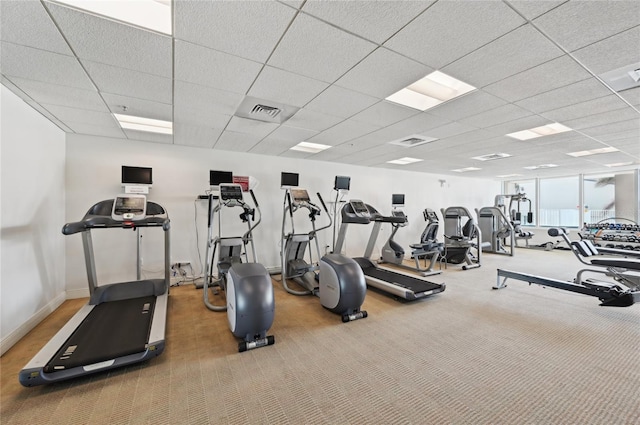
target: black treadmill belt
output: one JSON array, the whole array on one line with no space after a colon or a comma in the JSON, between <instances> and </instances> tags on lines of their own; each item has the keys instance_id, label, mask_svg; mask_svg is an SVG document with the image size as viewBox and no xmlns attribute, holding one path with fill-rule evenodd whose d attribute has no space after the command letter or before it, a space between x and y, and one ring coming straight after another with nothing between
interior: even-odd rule
<instances>
[{"instance_id":1,"label":"black treadmill belt","mask_svg":"<svg viewBox=\"0 0 640 425\"><path fill-rule=\"evenodd\" d=\"M411 290L415 293L419 293L441 288L442 286L439 284L412 277L375 267L370 267L363 269L365 275Z\"/></svg>"},{"instance_id":2,"label":"black treadmill belt","mask_svg":"<svg viewBox=\"0 0 640 425\"><path fill-rule=\"evenodd\" d=\"M146 348L156 299L155 295L143 297L103 303L95 306L89 314L56 354L44 368L44 372L52 372L109 360L131 354L143 352Z\"/></svg>"}]
</instances>

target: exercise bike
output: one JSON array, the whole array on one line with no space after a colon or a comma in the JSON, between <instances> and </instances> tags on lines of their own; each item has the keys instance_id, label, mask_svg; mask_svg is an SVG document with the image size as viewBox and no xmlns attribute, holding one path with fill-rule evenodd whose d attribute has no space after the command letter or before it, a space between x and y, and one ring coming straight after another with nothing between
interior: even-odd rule
<instances>
[{"instance_id":1,"label":"exercise bike","mask_svg":"<svg viewBox=\"0 0 640 425\"><path fill-rule=\"evenodd\" d=\"M260 211L258 203L252 190L249 191L256 208L252 208L243 201L242 187L238 184L220 183L217 201L213 194L209 194L208 237L204 265L204 278L203 295L204 303L208 309L218 312L227 312L229 327L235 337L243 339L238 346L239 352L274 344L275 337L266 335L273 322L275 309L273 287L269 273L263 265L258 263L256 255L252 232L260 222ZM239 217L249 228L241 237L225 237L221 235L222 226L221 213L224 208L240 207L242 211ZM209 293L211 289L216 295L221 290L225 293L226 305L215 305L210 300ZM218 219L218 235L214 237L213 232L216 215ZM252 253L252 263L248 257L248 246ZM259 218L254 222L256 210ZM217 275L212 271L217 268Z\"/></svg>"}]
</instances>

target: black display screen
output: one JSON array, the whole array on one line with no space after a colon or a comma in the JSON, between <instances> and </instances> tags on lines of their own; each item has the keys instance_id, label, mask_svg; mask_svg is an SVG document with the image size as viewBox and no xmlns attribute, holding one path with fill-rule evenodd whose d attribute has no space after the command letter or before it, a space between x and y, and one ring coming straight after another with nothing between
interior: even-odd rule
<instances>
[{"instance_id":1,"label":"black display screen","mask_svg":"<svg viewBox=\"0 0 640 425\"><path fill-rule=\"evenodd\" d=\"M349 190L350 188L350 177L346 176L335 176L334 190Z\"/></svg>"},{"instance_id":2,"label":"black display screen","mask_svg":"<svg viewBox=\"0 0 640 425\"><path fill-rule=\"evenodd\" d=\"M281 172L281 186L297 187L299 184L299 174L297 173Z\"/></svg>"},{"instance_id":3,"label":"black display screen","mask_svg":"<svg viewBox=\"0 0 640 425\"><path fill-rule=\"evenodd\" d=\"M404 205L405 199L405 195L403 194L393 194L392 197L392 205Z\"/></svg>"},{"instance_id":4,"label":"black display screen","mask_svg":"<svg viewBox=\"0 0 640 425\"><path fill-rule=\"evenodd\" d=\"M121 182L124 184L152 184L152 168L142 167L122 166Z\"/></svg>"},{"instance_id":5,"label":"black display screen","mask_svg":"<svg viewBox=\"0 0 640 425\"><path fill-rule=\"evenodd\" d=\"M233 183L233 173L228 171L210 170L209 174L209 178L210 186L217 186L223 183Z\"/></svg>"},{"instance_id":6,"label":"black display screen","mask_svg":"<svg viewBox=\"0 0 640 425\"><path fill-rule=\"evenodd\" d=\"M141 197L117 197L115 203L114 212L118 215L122 215L126 213L134 213L139 214L144 211L145 203L145 199Z\"/></svg>"}]
</instances>

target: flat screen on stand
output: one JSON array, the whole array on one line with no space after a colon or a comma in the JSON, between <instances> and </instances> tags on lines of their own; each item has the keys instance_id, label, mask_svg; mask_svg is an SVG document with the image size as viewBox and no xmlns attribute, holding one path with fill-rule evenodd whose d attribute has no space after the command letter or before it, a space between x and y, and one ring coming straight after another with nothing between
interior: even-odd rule
<instances>
[{"instance_id":1,"label":"flat screen on stand","mask_svg":"<svg viewBox=\"0 0 640 425\"><path fill-rule=\"evenodd\" d=\"M122 166L121 176L121 180L122 184L148 185L152 185L152 168L144 167Z\"/></svg>"}]
</instances>

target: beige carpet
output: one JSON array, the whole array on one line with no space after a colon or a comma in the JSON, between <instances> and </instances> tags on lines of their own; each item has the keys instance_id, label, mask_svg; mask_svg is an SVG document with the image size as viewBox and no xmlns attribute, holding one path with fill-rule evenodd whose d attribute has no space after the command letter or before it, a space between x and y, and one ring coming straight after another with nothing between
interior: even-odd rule
<instances>
[{"instance_id":1,"label":"beige carpet","mask_svg":"<svg viewBox=\"0 0 640 425\"><path fill-rule=\"evenodd\" d=\"M452 265L441 275L427 279L448 283L446 292L419 302L401 303L381 294L369 291L364 306L370 318L346 324L321 306L317 298L288 296L276 281L276 319L271 332L276 338L276 345L240 354L236 352L238 345L226 326L226 315L208 311L202 304L200 292L189 286L171 289L167 349L163 355L147 363L54 385L23 389L16 378L19 370L42 345L84 302L71 299L1 358L1 424L216 424L220 423L319 424L640 424L640 304L627 308L599 308L598 299L511 281L508 288L492 292L497 267L570 279L580 265L570 253L522 250L513 258L487 254L481 269L463 271Z\"/></svg>"}]
</instances>

